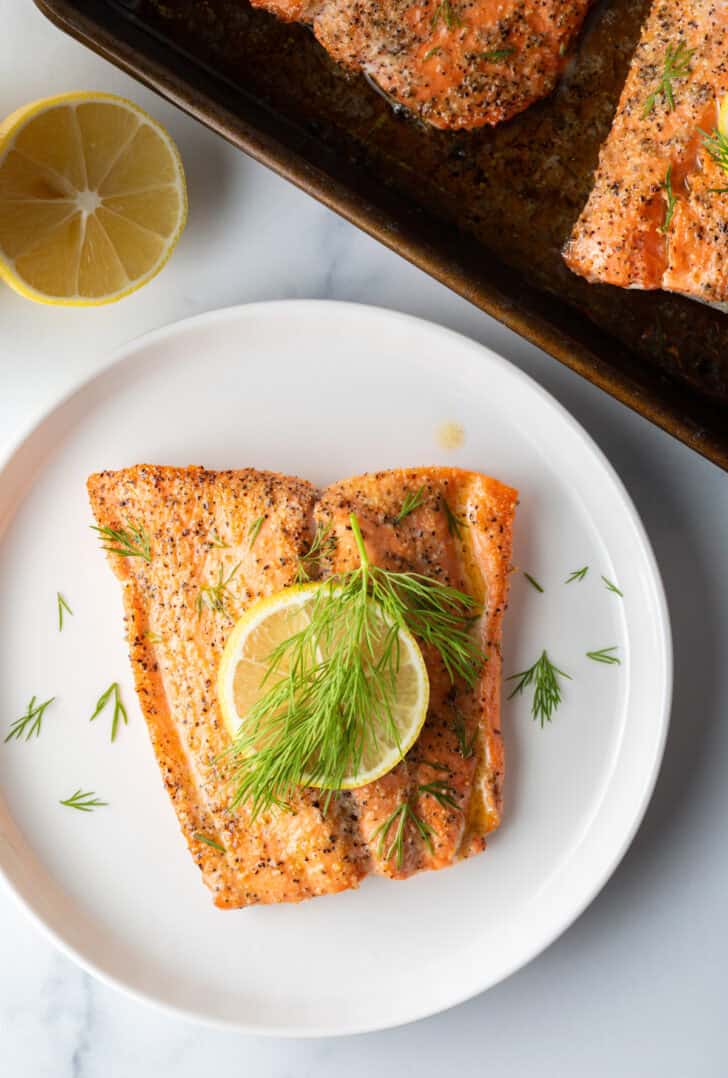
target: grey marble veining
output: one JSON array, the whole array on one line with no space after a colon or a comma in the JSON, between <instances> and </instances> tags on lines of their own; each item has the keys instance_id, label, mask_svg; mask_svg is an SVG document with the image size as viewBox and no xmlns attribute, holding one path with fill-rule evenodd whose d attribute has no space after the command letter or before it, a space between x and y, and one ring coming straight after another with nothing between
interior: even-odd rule
<instances>
[{"instance_id":1,"label":"grey marble veining","mask_svg":"<svg viewBox=\"0 0 728 1078\"><path fill-rule=\"evenodd\" d=\"M614 463L643 516L665 578L675 634L676 686L672 728L664 767L643 827L623 864L594 904L562 938L530 966L475 1001L414 1026L369 1036L317 1042L264 1040L199 1028L143 1005L92 979L56 950L0 886L0 1078L197 1078L201 1075L254 1075L258 1078L317 1078L459 1074L459 1078L496 1073L512 1078L651 1078L723 1078L728 1072L725 977L728 955L725 910L728 876L724 823L728 809L728 479L715 469L280 180L56 32L26 0L0 0L0 114L41 94L86 86L126 93L153 111L177 137L187 167L192 208L187 232L171 264L154 284L118 306L98 311L55 311L31 306L0 287L0 454L54 400L106 361L114 348L145 330L198 312L239 302L288 297L327 297L381 304L433 319L488 344L538 379L583 422Z\"/></svg>"}]
</instances>

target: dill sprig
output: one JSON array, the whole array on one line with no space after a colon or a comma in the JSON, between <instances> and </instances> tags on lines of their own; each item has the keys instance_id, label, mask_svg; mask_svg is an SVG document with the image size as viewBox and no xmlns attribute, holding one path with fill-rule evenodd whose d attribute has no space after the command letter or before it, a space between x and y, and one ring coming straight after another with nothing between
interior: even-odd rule
<instances>
[{"instance_id":1,"label":"dill sprig","mask_svg":"<svg viewBox=\"0 0 728 1078\"><path fill-rule=\"evenodd\" d=\"M69 798L59 801L60 804L84 812L91 812L94 808L108 805L108 803L97 798L94 791L83 792L79 787Z\"/></svg>"},{"instance_id":2,"label":"dill sprig","mask_svg":"<svg viewBox=\"0 0 728 1078\"><path fill-rule=\"evenodd\" d=\"M42 723L45 711L54 701L55 697L50 698L42 703L36 705L36 697L33 696L28 704L25 714L13 722L5 739L5 743L15 739L20 740L23 736L27 742L31 737L40 735Z\"/></svg>"},{"instance_id":3,"label":"dill sprig","mask_svg":"<svg viewBox=\"0 0 728 1078\"><path fill-rule=\"evenodd\" d=\"M660 188L665 191L667 200L663 224L659 226L658 231L663 234L668 234L677 204L677 199L674 193L672 185L672 165L670 165L667 170L665 179Z\"/></svg>"},{"instance_id":4,"label":"dill sprig","mask_svg":"<svg viewBox=\"0 0 728 1078\"><path fill-rule=\"evenodd\" d=\"M567 584L576 581L583 581L587 574L589 569L588 565L581 568L581 569L571 572L565 582Z\"/></svg>"},{"instance_id":5,"label":"dill sprig","mask_svg":"<svg viewBox=\"0 0 728 1078\"><path fill-rule=\"evenodd\" d=\"M429 783L421 784L418 789L418 794L422 796L427 795L431 796L443 807L447 807L459 810L460 806L455 799L455 791L452 786L443 780L436 780Z\"/></svg>"},{"instance_id":6,"label":"dill sprig","mask_svg":"<svg viewBox=\"0 0 728 1078\"><path fill-rule=\"evenodd\" d=\"M199 591L196 602L197 612L200 616L205 606L213 611L227 613L226 602L234 597L229 588L229 584L235 576L240 566L239 562L233 568L228 575L224 577L224 571L221 564L218 568L218 574L217 581L213 584L202 586Z\"/></svg>"},{"instance_id":7,"label":"dill sprig","mask_svg":"<svg viewBox=\"0 0 728 1078\"><path fill-rule=\"evenodd\" d=\"M615 584L603 575L602 574L601 578L605 586L609 591L614 593L623 598L623 593L616 584Z\"/></svg>"},{"instance_id":8,"label":"dill sprig","mask_svg":"<svg viewBox=\"0 0 728 1078\"><path fill-rule=\"evenodd\" d=\"M102 542L102 550L124 557L142 557L146 562L151 563L151 543L149 533L140 525L134 525L127 520L127 528L114 529L91 524L91 529L96 531Z\"/></svg>"},{"instance_id":9,"label":"dill sprig","mask_svg":"<svg viewBox=\"0 0 728 1078\"><path fill-rule=\"evenodd\" d=\"M468 759L473 756L478 732L476 728L469 740L467 734L465 719L460 709L456 709L456 715L454 728L456 736L458 740L458 748L463 759Z\"/></svg>"},{"instance_id":10,"label":"dill sprig","mask_svg":"<svg viewBox=\"0 0 728 1078\"><path fill-rule=\"evenodd\" d=\"M218 549L229 549L229 545L221 540L214 528L207 541L211 547Z\"/></svg>"},{"instance_id":11,"label":"dill sprig","mask_svg":"<svg viewBox=\"0 0 728 1078\"><path fill-rule=\"evenodd\" d=\"M153 631L149 630L144 633L144 636L150 644L154 644L153 645L162 643L163 639L161 635Z\"/></svg>"},{"instance_id":12,"label":"dill sprig","mask_svg":"<svg viewBox=\"0 0 728 1078\"><path fill-rule=\"evenodd\" d=\"M477 54L478 58L488 62L500 62L508 58L516 52L515 47L506 47L501 49L496 49Z\"/></svg>"},{"instance_id":13,"label":"dill sprig","mask_svg":"<svg viewBox=\"0 0 728 1078\"><path fill-rule=\"evenodd\" d=\"M517 694L521 694L530 685L534 684L534 694L532 702L532 715L534 719L539 719L542 729L546 721L551 721L553 713L562 700L561 689L558 678L562 677L571 680L570 676L555 666L548 657L545 649L534 665L527 670L510 676L507 681L517 680L517 684L509 696L509 700Z\"/></svg>"},{"instance_id":14,"label":"dill sprig","mask_svg":"<svg viewBox=\"0 0 728 1078\"><path fill-rule=\"evenodd\" d=\"M318 523L312 542L307 552L299 557L296 578L298 583L305 583L310 581L312 573L318 570L323 559L330 558L336 550L337 537L333 533L333 525L330 521L325 524Z\"/></svg>"},{"instance_id":15,"label":"dill sprig","mask_svg":"<svg viewBox=\"0 0 728 1078\"><path fill-rule=\"evenodd\" d=\"M544 593L544 589L535 579L535 578L528 573L524 571L523 574L526 579L534 588L536 590L541 593Z\"/></svg>"},{"instance_id":16,"label":"dill sprig","mask_svg":"<svg viewBox=\"0 0 728 1078\"><path fill-rule=\"evenodd\" d=\"M441 0L434 11L431 22L431 27L433 30L441 19L448 30L455 29L461 25L461 20L459 16L453 9L450 0Z\"/></svg>"},{"instance_id":17,"label":"dill sprig","mask_svg":"<svg viewBox=\"0 0 728 1078\"><path fill-rule=\"evenodd\" d=\"M404 843L408 823L411 823L431 852L433 851L432 837L434 833L433 828L417 814L408 801L404 801L375 830L370 838L372 842L377 841L377 853L379 857L388 860L395 858L398 869L402 867L404 856ZM387 844L388 837L394 827L391 841Z\"/></svg>"},{"instance_id":18,"label":"dill sprig","mask_svg":"<svg viewBox=\"0 0 728 1078\"><path fill-rule=\"evenodd\" d=\"M121 699L119 683L114 682L101 695L97 701L95 711L91 716L89 721L94 721L106 707L109 702L113 697L113 710L110 741L114 742L116 738L120 721L127 725L128 723L128 715Z\"/></svg>"},{"instance_id":19,"label":"dill sprig","mask_svg":"<svg viewBox=\"0 0 728 1078\"><path fill-rule=\"evenodd\" d=\"M657 88L647 97L643 112L643 117L647 117L653 110L659 97L663 98L668 111L674 111L675 107L674 88L673 81L691 74L691 62L696 50L687 48L685 44L681 42L676 46L668 46L665 56L664 65Z\"/></svg>"},{"instance_id":20,"label":"dill sprig","mask_svg":"<svg viewBox=\"0 0 728 1078\"><path fill-rule=\"evenodd\" d=\"M261 515L252 522L248 530L247 536L249 549L252 549L258 537L263 524L265 520L265 515Z\"/></svg>"},{"instance_id":21,"label":"dill sprig","mask_svg":"<svg viewBox=\"0 0 728 1078\"><path fill-rule=\"evenodd\" d=\"M724 173L728 174L728 137L717 126L710 134L699 128L703 140L703 144L706 151L711 158L720 168ZM728 187L710 189L711 193L728 193Z\"/></svg>"},{"instance_id":22,"label":"dill sprig","mask_svg":"<svg viewBox=\"0 0 728 1078\"><path fill-rule=\"evenodd\" d=\"M423 61L427 60L433 56L439 54L443 51L441 46L434 46L425 53L423 57Z\"/></svg>"},{"instance_id":23,"label":"dill sprig","mask_svg":"<svg viewBox=\"0 0 728 1078\"><path fill-rule=\"evenodd\" d=\"M613 653L618 650L618 646L611 646L595 651L586 652L586 657L596 662L607 664L613 664L620 665L622 660Z\"/></svg>"},{"instance_id":24,"label":"dill sprig","mask_svg":"<svg viewBox=\"0 0 728 1078\"><path fill-rule=\"evenodd\" d=\"M73 617L73 612L69 605L60 592L57 592L58 627L60 633L63 629L64 612L66 612Z\"/></svg>"},{"instance_id":25,"label":"dill sprig","mask_svg":"<svg viewBox=\"0 0 728 1078\"><path fill-rule=\"evenodd\" d=\"M425 486L423 485L415 492L408 492L404 499L400 510L395 519L395 523L400 523L413 512L422 505L425 495Z\"/></svg>"},{"instance_id":26,"label":"dill sprig","mask_svg":"<svg viewBox=\"0 0 728 1078\"><path fill-rule=\"evenodd\" d=\"M274 805L284 805L296 787L307 784L332 791L340 788L346 776L360 771L362 760L382 740L399 747L399 735L394 716L400 659L400 630L409 629L420 641L437 651L451 681L461 679L472 688L485 659L470 629L479 612L472 597L421 574L385 570L371 564L356 515L350 515L350 523L361 561L357 569L328 578L312 599L309 624L277 646L269 657L260 699L251 707L229 752L235 759L235 791L232 805L248 801L254 816Z\"/></svg>"},{"instance_id":27,"label":"dill sprig","mask_svg":"<svg viewBox=\"0 0 728 1078\"><path fill-rule=\"evenodd\" d=\"M452 538L462 539L462 535L463 529L469 527L468 522L453 511L449 505L446 499L442 498L442 506L446 517L448 529Z\"/></svg>"},{"instance_id":28,"label":"dill sprig","mask_svg":"<svg viewBox=\"0 0 728 1078\"><path fill-rule=\"evenodd\" d=\"M194 839L203 843L223 853L226 853L224 846L203 834L199 833L195 833L193 836Z\"/></svg>"}]
</instances>

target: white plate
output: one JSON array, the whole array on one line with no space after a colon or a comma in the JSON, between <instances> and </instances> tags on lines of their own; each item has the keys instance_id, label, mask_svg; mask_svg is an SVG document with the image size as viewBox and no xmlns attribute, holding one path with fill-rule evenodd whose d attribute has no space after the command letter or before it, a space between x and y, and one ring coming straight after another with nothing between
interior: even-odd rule
<instances>
[{"instance_id":1,"label":"white plate","mask_svg":"<svg viewBox=\"0 0 728 1078\"><path fill-rule=\"evenodd\" d=\"M539 953L571 923L604 884L632 840L653 788L665 741L671 686L671 653L667 611L655 561L637 514L610 466L580 426L537 385L501 358L452 332L399 314L344 304L291 301L215 312L156 332L128 346L112 366L59 406L32 432L0 473L0 640L0 713L5 723L22 713L29 698L57 695L38 741L0 744L0 864L13 891L61 947L99 977L159 1005L209 1023L281 1035L341 1034L394 1026L438 1011L493 985ZM505 821L484 855L444 872L424 874L406 883L368 879L359 891L291 906L216 911L178 832L133 692L123 636L120 593L92 532L84 484L88 472L138 463L272 468L324 483L362 471L408 465L452 464L490 473L520 489L514 562L546 587L540 595L516 572L504 643L506 674L528 667L544 648L572 678L554 722L543 730L530 718L528 698L512 700L504 708L507 766ZM131 720L111 745L107 717L88 723L98 694L114 679L121 681ZM58 805L78 787L94 790L111 805L88 815ZM446 420L462 424L466 439L456 451L439 448L435 431ZM621 667L589 662L585 651L618 644ZM75 611L58 634L55 602L59 589ZM568 572L589 564L586 580L564 585ZM604 588L601 575L619 583L624 599Z\"/></svg>"}]
</instances>

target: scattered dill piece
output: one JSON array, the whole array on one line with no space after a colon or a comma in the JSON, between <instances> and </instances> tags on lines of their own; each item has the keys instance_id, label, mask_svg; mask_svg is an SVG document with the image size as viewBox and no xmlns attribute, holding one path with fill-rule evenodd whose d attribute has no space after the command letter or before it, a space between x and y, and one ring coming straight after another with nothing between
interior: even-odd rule
<instances>
[{"instance_id":1,"label":"scattered dill piece","mask_svg":"<svg viewBox=\"0 0 728 1078\"><path fill-rule=\"evenodd\" d=\"M57 593L58 626L59 632L63 631L64 612L72 616L73 616L73 612L66 600L59 591Z\"/></svg>"},{"instance_id":2,"label":"scattered dill piece","mask_svg":"<svg viewBox=\"0 0 728 1078\"><path fill-rule=\"evenodd\" d=\"M427 795L433 797L442 807L449 807L458 810L460 807L454 797L455 791L449 784L442 780L434 780L436 781L420 785L417 792L421 796Z\"/></svg>"},{"instance_id":3,"label":"scattered dill piece","mask_svg":"<svg viewBox=\"0 0 728 1078\"><path fill-rule=\"evenodd\" d=\"M211 547L219 549L229 549L229 544L224 543L220 538L215 530L213 530L208 539L208 543L209 543Z\"/></svg>"},{"instance_id":4,"label":"scattered dill piece","mask_svg":"<svg viewBox=\"0 0 728 1078\"><path fill-rule=\"evenodd\" d=\"M623 598L623 592L612 582L603 575L602 574L601 578L607 590L616 594Z\"/></svg>"},{"instance_id":5,"label":"scattered dill piece","mask_svg":"<svg viewBox=\"0 0 728 1078\"><path fill-rule=\"evenodd\" d=\"M123 721L124 725L128 724L128 718L126 710L121 699L119 683L114 682L102 693L97 702L95 710L89 721L94 721L106 707L109 702L113 699L113 710L110 741L114 742L116 738L120 721Z\"/></svg>"},{"instance_id":6,"label":"scattered dill piece","mask_svg":"<svg viewBox=\"0 0 728 1078\"><path fill-rule=\"evenodd\" d=\"M589 566L585 566L578 570L571 572L565 582L567 584L576 581L583 581L586 576L588 572Z\"/></svg>"},{"instance_id":7,"label":"scattered dill piece","mask_svg":"<svg viewBox=\"0 0 728 1078\"><path fill-rule=\"evenodd\" d=\"M514 47L506 47L501 49L496 49L477 54L478 58L488 62L500 62L506 60L517 51Z\"/></svg>"},{"instance_id":8,"label":"scattered dill piece","mask_svg":"<svg viewBox=\"0 0 728 1078\"><path fill-rule=\"evenodd\" d=\"M157 644L162 643L163 638L157 633L149 630L143 634L150 644Z\"/></svg>"},{"instance_id":9,"label":"scattered dill piece","mask_svg":"<svg viewBox=\"0 0 728 1078\"><path fill-rule=\"evenodd\" d=\"M318 523L311 544L307 552L299 557L296 580L301 584L310 581L312 574L323 559L331 557L336 550L336 537L333 533L333 525L330 521L325 525Z\"/></svg>"},{"instance_id":10,"label":"scattered dill piece","mask_svg":"<svg viewBox=\"0 0 728 1078\"><path fill-rule=\"evenodd\" d=\"M453 9L450 0L442 0L436 8L432 17L431 24L433 30L441 19L448 30L455 29L461 25L461 19Z\"/></svg>"},{"instance_id":11,"label":"scattered dill piece","mask_svg":"<svg viewBox=\"0 0 728 1078\"><path fill-rule=\"evenodd\" d=\"M674 88L673 81L691 74L691 62L696 50L687 48L682 42L675 46L668 46L665 55L664 65L657 88L647 97L643 112L645 119L653 111L659 97L663 98L668 111L674 111L675 107Z\"/></svg>"},{"instance_id":12,"label":"scattered dill piece","mask_svg":"<svg viewBox=\"0 0 728 1078\"><path fill-rule=\"evenodd\" d=\"M463 529L469 527L468 522L453 511L449 505L446 499L442 498L442 506L446 517L449 533L455 538L462 539L462 533Z\"/></svg>"},{"instance_id":13,"label":"scattered dill piece","mask_svg":"<svg viewBox=\"0 0 728 1078\"><path fill-rule=\"evenodd\" d=\"M663 224L659 226L658 231L663 234L668 234L677 204L677 199L674 193L672 185L672 165L670 165L667 170L666 176L661 188L666 194L667 202Z\"/></svg>"},{"instance_id":14,"label":"scattered dill piece","mask_svg":"<svg viewBox=\"0 0 728 1078\"><path fill-rule=\"evenodd\" d=\"M225 578L222 564L218 568L218 577L216 583L200 587L196 602L197 612L200 616L205 605L212 611L227 613L226 606L226 601L233 598L229 585L240 566L238 562Z\"/></svg>"},{"instance_id":15,"label":"scattered dill piece","mask_svg":"<svg viewBox=\"0 0 728 1078\"><path fill-rule=\"evenodd\" d=\"M216 841L200 833L193 834L194 839L203 843L223 853L226 852L224 847Z\"/></svg>"},{"instance_id":16,"label":"scattered dill piece","mask_svg":"<svg viewBox=\"0 0 728 1078\"><path fill-rule=\"evenodd\" d=\"M150 536L141 525L133 525L127 520L127 528L114 529L95 525L91 525L92 530L96 531L101 540L103 550L125 557L141 557L147 562L151 562Z\"/></svg>"},{"instance_id":17,"label":"scattered dill piece","mask_svg":"<svg viewBox=\"0 0 728 1078\"><path fill-rule=\"evenodd\" d=\"M423 485L415 492L408 492L404 499L399 513L395 518L395 523L400 523L413 512L422 505L424 498L425 486Z\"/></svg>"},{"instance_id":18,"label":"scattered dill piece","mask_svg":"<svg viewBox=\"0 0 728 1078\"><path fill-rule=\"evenodd\" d=\"M85 812L91 812L94 808L108 805L108 803L97 798L94 791L83 792L80 788L76 792L66 799L59 801L60 804L69 807Z\"/></svg>"},{"instance_id":19,"label":"scattered dill piece","mask_svg":"<svg viewBox=\"0 0 728 1078\"><path fill-rule=\"evenodd\" d=\"M248 540L249 549L252 549L258 537L263 524L265 520L265 516L261 515L252 522L248 530L247 536Z\"/></svg>"},{"instance_id":20,"label":"scattered dill piece","mask_svg":"<svg viewBox=\"0 0 728 1078\"><path fill-rule=\"evenodd\" d=\"M507 681L518 681L508 699L522 693L529 686L534 685L534 694L532 702L532 718L539 719L542 729L546 721L551 721L554 712L561 702L562 698L561 689L558 679L560 677L572 680L570 676L558 668L550 661L545 649L534 665L527 670L510 676Z\"/></svg>"},{"instance_id":21,"label":"scattered dill piece","mask_svg":"<svg viewBox=\"0 0 728 1078\"><path fill-rule=\"evenodd\" d=\"M432 57L432 56L440 54L442 51L442 46L434 46L425 53L423 57L423 61L425 61Z\"/></svg>"},{"instance_id":22,"label":"scattered dill piece","mask_svg":"<svg viewBox=\"0 0 728 1078\"><path fill-rule=\"evenodd\" d=\"M544 593L544 588L528 573L524 571L523 574L527 581L540 593Z\"/></svg>"},{"instance_id":23,"label":"scattered dill piece","mask_svg":"<svg viewBox=\"0 0 728 1078\"><path fill-rule=\"evenodd\" d=\"M397 868L401 868L404 860L404 847L405 835L408 823L412 824L432 853L433 847L432 840L433 828L417 814L408 802L402 802L383 822L373 833L371 837L372 841L378 840L377 847L377 853L379 857L389 860L395 857ZM394 831L391 841L387 839L394 827Z\"/></svg>"},{"instance_id":24,"label":"scattered dill piece","mask_svg":"<svg viewBox=\"0 0 728 1078\"><path fill-rule=\"evenodd\" d=\"M44 714L49 705L54 702L55 696L38 705L34 695L28 704L25 714L13 722L5 739L5 743L15 739L19 740L24 737L27 742L33 735L37 738L40 734Z\"/></svg>"},{"instance_id":25,"label":"scattered dill piece","mask_svg":"<svg viewBox=\"0 0 728 1078\"><path fill-rule=\"evenodd\" d=\"M407 629L438 652L450 681L460 679L472 689L485 659L471 630L480 610L472 597L423 574L385 570L370 563L357 517L351 513L350 523L360 558L359 568L329 577L312 598L308 624L281 643L270 653L261 696L249 711L229 751L235 759L235 792L232 805L249 802L253 817L272 806L285 804L298 785L316 785L331 791L340 789L346 776L360 772L363 755L379 742L399 746L399 733L394 719L397 675L400 668L400 631Z\"/></svg>"},{"instance_id":26,"label":"scattered dill piece","mask_svg":"<svg viewBox=\"0 0 728 1078\"><path fill-rule=\"evenodd\" d=\"M621 660L614 654L618 649L617 645L612 647L603 648L597 651L586 652L586 657L596 662L607 664L612 664L621 665Z\"/></svg>"},{"instance_id":27,"label":"scattered dill piece","mask_svg":"<svg viewBox=\"0 0 728 1078\"><path fill-rule=\"evenodd\" d=\"M465 719L459 708L456 712L456 719L454 728L458 741L458 748L463 759L470 759L474 754L478 730L474 731L470 739L467 738Z\"/></svg>"},{"instance_id":28,"label":"scattered dill piece","mask_svg":"<svg viewBox=\"0 0 728 1078\"><path fill-rule=\"evenodd\" d=\"M451 769L445 764L424 759L420 760L413 760L409 761L414 765L419 765L426 766L438 771L450 773Z\"/></svg>"},{"instance_id":29,"label":"scattered dill piece","mask_svg":"<svg viewBox=\"0 0 728 1078\"><path fill-rule=\"evenodd\" d=\"M703 145L706 151L711 158L721 169L724 173L728 174L728 137L717 126L711 133L699 129L703 139ZM710 189L710 192L718 194L728 193L728 187Z\"/></svg>"}]
</instances>

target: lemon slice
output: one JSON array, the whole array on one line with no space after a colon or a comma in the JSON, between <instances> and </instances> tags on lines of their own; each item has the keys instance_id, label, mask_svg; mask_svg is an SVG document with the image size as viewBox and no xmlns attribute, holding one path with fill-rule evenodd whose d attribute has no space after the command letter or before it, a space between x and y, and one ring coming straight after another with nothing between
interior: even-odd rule
<instances>
[{"instance_id":1,"label":"lemon slice","mask_svg":"<svg viewBox=\"0 0 728 1078\"><path fill-rule=\"evenodd\" d=\"M187 202L183 166L171 137L135 104L113 95L94 93L71 93L39 101L18 110L0 125L0 277L24 297L40 302L70 306L90 306L113 302L140 288L161 270L175 246L186 222Z\"/></svg>"},{"instance_id":2,"label":"lemon slice","mask_svg":"<svg viewBox=\"0 0 728 1078\"><path fill-rule=\"evenodd\" d=\"M323 584L318 583L290 587L255 603L237 622L225 646L218 672L218 698L223 717L231 736L235 737L249 710L272 684L270 680L262 687L261 682L268 668L268 658L275 647L309 624L312 607ZM392 770L418 738L426 717L429 700L429 681L423 657L415 638L406 629L399 632L400 660L396 680L393 716L399 737L397 744L389 730L379 725L375 737L368 740L359 771L346 777L341 788L360 787ZM279 677L288 671L281 665Z\"/></svg>"},{"instance_id":3,"label":"lemon slice","mask_svg":"<svg viewBox=\"0 0 728 1078\"><path fill-rule=\"evenodd\" d=\"M721 134L728 137L728 94L722 98L718 104L718 129Z\"/></svg>"}]
</instances>

